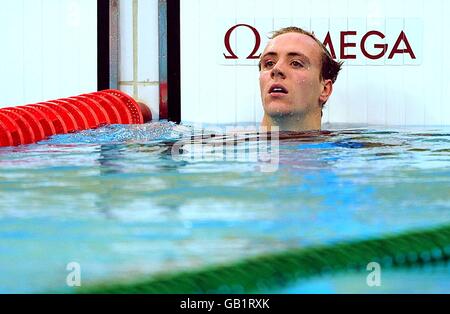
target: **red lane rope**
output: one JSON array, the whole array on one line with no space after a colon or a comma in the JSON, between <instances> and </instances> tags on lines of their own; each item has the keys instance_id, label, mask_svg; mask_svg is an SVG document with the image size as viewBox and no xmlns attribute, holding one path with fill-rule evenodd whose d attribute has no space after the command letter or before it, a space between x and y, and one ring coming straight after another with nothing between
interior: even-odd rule
<instances>
[{"instance_id":1,"label":"red lane rope","mask_svg":"<svg viewBox=\"0 0 450 314\"><path fill-rule=\"evenodd\" d=\"M104 125L111 124L111 120L110 119L107 111L95 100L94 99L83 96L77 96L72 98L78 102L83 102L87 104L92 110L94 110L97 117L99 121L99 126Z\"/></svg>"},{"instance_id":2,"label":"red lane rope","mask_svg":"<svg viewBox=\"0 0 450 314\"><path fill-rule=\"evenodd\" d=\"M128 108L129 107L125 106L119 98L113 95L107 93L103 93L99 92L101 93L95 93L95 95L97 95L101 96L109 101L111 105L113 105L117 110L120 116L120 118L123 124L133 124L133 121L131 113Z\"/></svg>"},{"instance_id":3,"label":"red lane rope","mask_svg":"<svg viewBox=\"0 0 450 314\"><path fill-rule=\"evenodd\" d=\"M117 90L106 90L93 93L21 106L0 109L0 147L11 146L34 143L56 134L64 134L98 127L109 124L141 124L151 120L151 112L145 105L138 103L127 94Z\"/></svg>"},{"instance_id":4,"label":"red lane rope","mask_svg":"<svg viewBox=\"0 0 450 314\"><path fill-rule=\"evenodd\" d=\"M55 134L63 134L68 133L66 124L65 123L63 119L60 115L58 115L60 114L51 108L44 106L41 104L36 104L34 105L27 105L33 108L35 108L39 110L44 113L46 117L48 117L52 124L55 131L54 135Z\"/></svg>"},{"instance_id":5,"label":"red lane rope","mask_svg":"<svg viewBox=\"0 0 450 314\"><path fill-rule=\"evenodd\" d=\"M23 134L21 129L14 120L4 113L0 111L0 122L1 120L5 126L6 124L6 130L10 132L12 139L12 146L17 146L23 143L24 143L24 139Z\"/></svg>"},{"instance_id":6,"label":"red lane rope","mask_svg":"<svg viewBox=\"0 0 450 314\"><path fill-rule=\"evenodd\" d=\"M8 116L15 121L15 122L18 126L22 132L23 138L22 143L25 144L29 144L35 142L35 137L33 131L31 127L27 121L23 116L16 113L8 110L4 110L2 113Z\"/></svg>"},{"instance_id":7,"label":"red lane rope","mask_svg":"<svg viewBox=\"0 0 450 314\"><path fill-rule=\"evenodd\" d=\"M82 112L82 116L86 119L87 128L95 128L99 126L99 121L95 111L88 105L84 102L80 100L77 101L71 98L66 98L62 100L71 104L75 107Z\"/></svg>"},{"instance_id":8,"label":"red lane rope","mask_svg":"<svg viewBox=\"0 0 450 314\"><path fill-rule=\"evenodd\" d=\"M56 131L54 126L52 122L46 114L41 110L37 107L27 106L20 106L14 108L20 108L28 112L34 116L43 129L44 133L44 137L43 138L56 134Z\"/></svg>"},{"instance_id":9,"label":"red lane rope","mask_svg":"<svg viewBox=\"0 0 450 314\"><path fill-rule=\"evenodd\" d=\"M77 106L74 106L70 103L64 100L56 100L51 102L59 105L65 109L73 116L78 127L77 130L83 130L88 129L90 128L88 123L86 117Z\"/></svg>"},{"instance_id":10,"label":"red lane rope","mask_svg":"<svg viewBox=\"0 0 450 314\"><path fill-rule=\"evenodd\" d=\"M105 98L98 95L92 94L88 95L84 95L82 96L87 96L94 100L106 111L109 118L111 122L111 124L122 124L122 121L120 116L116 108Z\"/></svg>"},{"instance_id":11,"label":"red lane rope","mask_svg":"<svg viewBox=\"0 0 450 314\"><path fill-rule=\"evenodd\" d=\"M70 133L81 130L81 128L79 128L77 123L73 115L62 106L56 103L57 102L55 102L50 101L41 103L42 105L54 110L61 116L67 127L67 132Z\"/></svg>"},{"instance_id":12,"label":"red lane rope","mask_svg":"<svg viewBox=\"0 0 450 314\"><path fill-rule=\"evenodd\" d=\"M140 124L144 123L143 119L143 115L140 107L134 99L125 93L122 92L118 90L105 90L98 93L106 94L110 94L119 98L126 107L130 110L132 117L133 124Z\"/></svg>"},{"instance_id":13,"label":"red lane rope","mask_svg":"<svg viewBox=\"0 0 450 314\"><path fill-rule=\"evenodd\" d=\"M4 111L9 111L14 113L22 117L26 120L29 125L31 129L30 131L32 136L30 140L30 143L37 141L39 141L45 138L45 133L43 128L38 119L32 114L26 110L22 108L18 107L11 107L9 108L4 108Z\"/></svg>"},{"instance_id":14,"label":"red lane rope","mask_svg":"<svg viewBox=\"0 0 450 314\"><path fill-rule=\"evenodd\" d=\"M11 134L7 126L3 123L1 119L0 120L0 147L7 146L13 146L13 139Z\"/></svg>"}]
</instances>

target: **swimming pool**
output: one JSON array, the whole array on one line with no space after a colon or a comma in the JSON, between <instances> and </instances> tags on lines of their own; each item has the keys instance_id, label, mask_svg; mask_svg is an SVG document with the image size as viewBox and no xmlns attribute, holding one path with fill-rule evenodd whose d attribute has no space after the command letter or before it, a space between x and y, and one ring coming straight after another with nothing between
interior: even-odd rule
<instances>
[{"instance_id":1,"label":"swimming pool","mask_svg":"<svg viewBox=\"0 0 450 314\"><path fill-rule=\"evenodd\" d=\"M158 122L137 126L114 125L74 134L59 135L34 145L0 148L0 292L74 292L66 284L67 264L73 262L80 264L83 286L111 280L126 280L235 262L245 258L293 249L332 244L340 241L371 238L399 232L450 224L450 127L411 128L359 127L344 125L330 125L325 127L329 132L299 134L279 133L276 166L272 171L261 171L263 162L244 154L249 145L259 145L259 141L234 144L232 156L223 149L220 153L202 150L202 143L185 148L175 159L173 146L183 138L185 142L199 134L190 126L177 127L169 122ZM440 275L426 277L426 272L412 270L403 276L401 271L394 273L395 289L385 281L388 292L416 292L408 282L408 278L427 278L426 292L439 292L446 289L450 277L447 265L432 268ZM365 277L343 274L339 282L333 275L276 290L283 292L354 292L358 278L365 282ZM200 148L202 158L191 157ZM215 132L219 127L205 126Z\"/></svg>"}]
</instances>

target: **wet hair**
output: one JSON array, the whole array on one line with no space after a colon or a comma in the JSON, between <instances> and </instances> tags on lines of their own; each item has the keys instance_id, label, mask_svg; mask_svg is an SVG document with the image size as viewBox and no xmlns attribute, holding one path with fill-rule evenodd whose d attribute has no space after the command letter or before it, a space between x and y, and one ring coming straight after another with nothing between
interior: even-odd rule
<instances>
[{"instance_id":1,"label":"wet hair","mask_svg":"<svg viewBox=\"0 0 450 314\"><path fill-rule=\"evenodd\" d=\"M283 34L290 33L298 33L306 35L310 37L315 40L322 50L322 58L321 79L326 79L324 80L330 79L334 84L342 67L344 61L336 62L333 58L322 42L315 37L314 33L309 32L301 28L293 26L282 28L276 31L272 32L271 40ZM261 71L261 64L259 64L259 68Z\"/></svg>"}]
</instances>

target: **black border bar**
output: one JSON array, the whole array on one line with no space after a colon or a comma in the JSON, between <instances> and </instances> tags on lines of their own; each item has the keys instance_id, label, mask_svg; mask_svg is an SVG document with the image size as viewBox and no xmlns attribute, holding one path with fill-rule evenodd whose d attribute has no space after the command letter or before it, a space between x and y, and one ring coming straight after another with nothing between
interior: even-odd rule
<instances>
[{"instance_id":1,"label":"black border bar","mask_svg":"<svg viewBox=\"0 0 450 314\"><path fill-rule=\"evenodd\" d=\"M236 295L231 295L6 295L0 296L0 300L5 308L8 304L17 310L28 307L35 309L40 307L51 313L60 313L69 303L72 310L76 309L81 311L98 305L104 309L108 307L112 309L126 312L141 305L150 313L293 313L307 313L312 308L314 313L322 309L334 312L339 308L349 313L374 312L384 312L390 309L400 308L404 312L413 310L429 311L433 308L448 308L450 301L449 295L278 295L265 294L251 295ZM214 306L210 311L204 306L192 306L199 301L214 301ZM267 302L253 302L251 307L249 299L268 300Z\"/></svg>"},{"instance_id":2,"label":"black border bar","mask_svg":"<svg viewBox=\"0 0 450 314\"><path fill-rule=\"evenodd\" d=\"M110 88L110 11L110 5L109 0L97 0L97 87L98 91Z\"/></svg>"},{"instance_id":3,"label":"black border bar","mask_svg":"<svg viewBox=\"0 0 450 314\"><path fill-rule=\"evenodd\" d=\"M167 72L168 94L168 120L178 123L181 122L181 65L181 47L180 42L181 38L180 33L180 0L167 0Z\"/></svg>"},{"instance_id":4,"label":"black border bar","mask_svg":"<svg viewBox=\"0 0 450 314\"><path fill-rule=\"evenodd\" d=\"M180 59L181 55L180 34L180 0L159 0L166 1L167 7L166 17L162 15L158 18L166 18L167 32L167 119L177 123L181 123L181 68ZM102 90L111 88L110 83L111 70L110 49L110 0L97 0L97 89Z\"/></svg>"}]
</instances>

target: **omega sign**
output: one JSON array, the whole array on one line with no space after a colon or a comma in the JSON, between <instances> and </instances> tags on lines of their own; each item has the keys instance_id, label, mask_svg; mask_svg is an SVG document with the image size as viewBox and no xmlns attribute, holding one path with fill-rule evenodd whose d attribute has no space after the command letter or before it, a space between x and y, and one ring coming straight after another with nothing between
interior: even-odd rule
<instances>
[{"instance_id":1,"label":"omega sign","mask_svg":"<svg viewBox=\"0 0 450 314\"><path fill-rule=\"evenodd\" d=\"M391 35L396 37L395 43L390 47L387 43L383 43L386 36L383 32L376 30L367 31L361 38L358 43L355 38L359 31L353 30L339 31L339 43L333 42L330 30L322 41L332 55L334 59L347 60L356 59L357 55L347 52L345 48L359 48L363 56L368 59L375 60L383 58L392 59L397 55L402 55L409 56L412 60L416 59L416 55L414 51L414 46L409 40L407 35L404 30L400 30L396 35ZM261 36L259 31L254 27L248 24L237 24L228 29L224 37L224 44L227 51L222 55L227 59L238 59L242 58L249 59L259 59L261 52L257 53L264 47L261 47ZM246 28L254 34L254 43L253 50L249 51L247 56L237 56L231 44L231 35L239 28ZM369 46L369 42L373 42ZM373 43L374 39L376 43Z\"/></svg>"}]
</instances>

